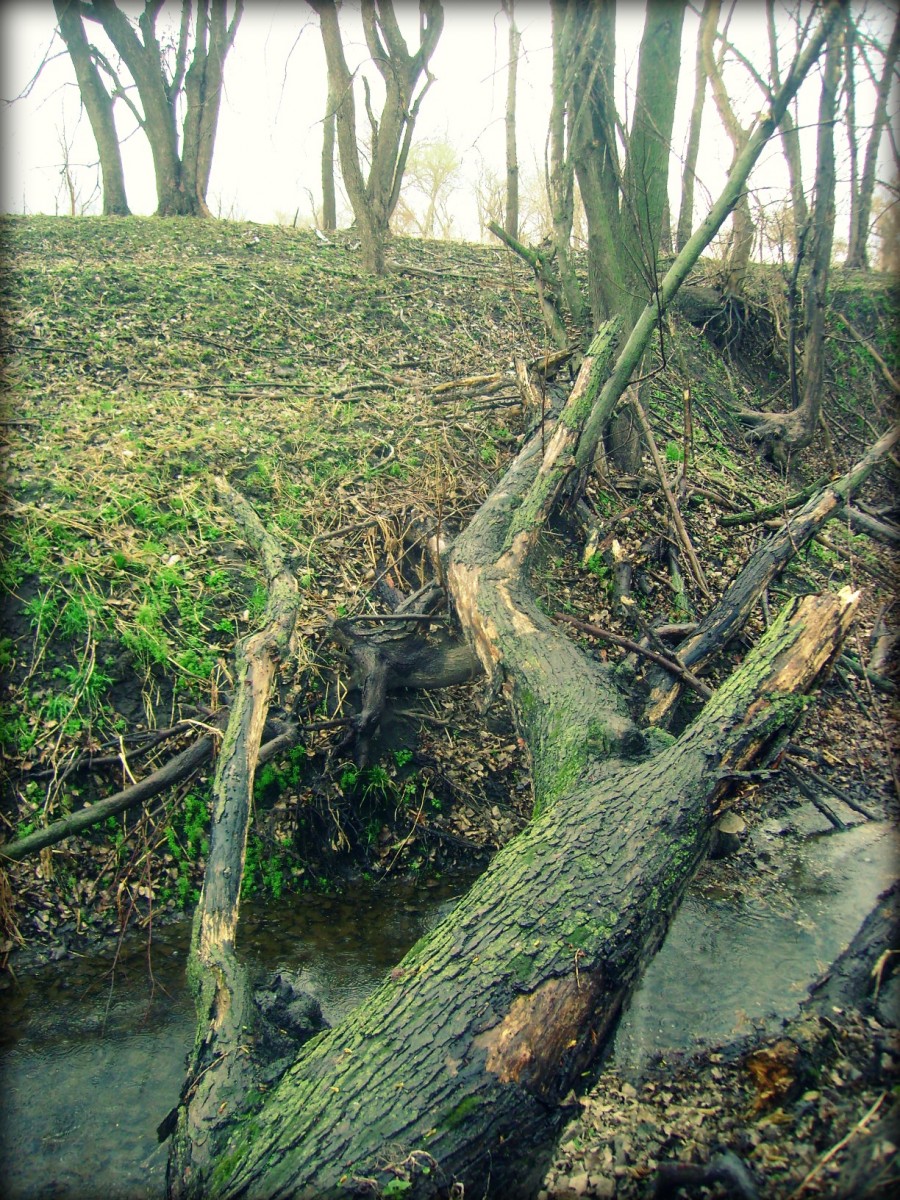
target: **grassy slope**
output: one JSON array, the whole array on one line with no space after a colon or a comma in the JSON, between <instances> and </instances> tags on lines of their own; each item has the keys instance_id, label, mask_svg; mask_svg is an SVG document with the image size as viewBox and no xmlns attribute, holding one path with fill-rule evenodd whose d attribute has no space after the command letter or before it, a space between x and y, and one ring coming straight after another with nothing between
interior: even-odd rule
<instances>
[{"instance_id":1,"label":"grassy slope","mask_svg":"<svg viewBox=\"0 0 900 1200\"><path fill-rule=\"evenodd\" d=\"M302 719L335 708L328 649L318 635L333 616L384 607L372 588L380 575L404 589L430 574L421 536L439 526L451 535L478 505L514 450L522 419L507 404L515 389L472 400L433 397L431 390L453 378L510 370L514 354L532 358L546 349L529 280L518 264L493 248L399 240L388 280L359 279L349 236L324 246L313 234L271 227L134 218L129 220L16 218L3 223L5 495L0 662L9 681L0 705L0 738L6 759L2 813L8 834L24 830L163 762L173 744L141 758L126 740L137 728L206 717L229 687L229 656L235 638L250 629L265 600L258 570L227 516L216 509L211 479L219 471L244 492L291 554L303 590L301 655L288 676L292 707ZM446 831L503 836L484 777L503 787L517 753L506 729L486 732L465 712L471 689L439 708L476 748L454 750L451 736L422 734L410 761L397 752L365 779L325 757L334 735L321 733L268 780L282 814L260 828L254 871L272 891L304 876L303 808L320 814L317 840L341 848L347 831L380 849L382 865L408 861L408 847L394 851L396 832L458 801ZM699 332L680 325L648 403L662 451L677 460L682 439L684 386L692 388L699 486L687 516L716 592L733 577L760 533L751 527L727 532L716 524L720 496L742 505L787 494L819 473L820 445L788 480L755 461L726 408L785 403L784 372L768 346L751 342L745 362L728 364ZM44 908L49 923L112 901L123 878L128 896L144 887L169 904L188 900L202 862L204 803L196 787L156 813L113 822L84 848L74 844L14 869L20 916L28 904ZM674 598L657 555L666 513L656 493L636 498L595 482L592 503L642 571L646 614L683 620L699 597ZM847 465L888 419L883 384L871 360L844 332L833 339L829 420L840 466ZM608 573L600 558L583 570L558 531L545 544L546 603L607 624L624 618L608 604ZM882 575L881 551L839 529L830 532L851 558L817 547L784 585L805 590L859 576L854 555ZM867 285L844 291L845 313L887 352L889 324ZM105 775L65 774L68 765L87 749L113 756ZM285 866L264 879L262 864L279 858ZM364 821L358 814L363 792L374 803ZM282 845L298 838L299 859Z\"/></svg>"}]
</instances>

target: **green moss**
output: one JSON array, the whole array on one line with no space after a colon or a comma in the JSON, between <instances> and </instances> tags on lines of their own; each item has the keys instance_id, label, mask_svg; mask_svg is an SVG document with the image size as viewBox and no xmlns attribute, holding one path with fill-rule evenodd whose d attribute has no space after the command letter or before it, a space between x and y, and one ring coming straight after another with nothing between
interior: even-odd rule
<instances>
[{"instance_id":1,"label":"green moss","mask_svg":"<svg viewBox=\"0 0 900 1200\"><path fill-rule=\"evenodd\" d=\"M473 1096L467 1096L460 1101L450 1112L445 1119L443 1123L448 1129L455 1129L465 1121L468 1117L480 1107L480 1103L479 1099Z\"/></svg>"},{"instance_id":2,"label":"green moss","mask_svg":"<svg viewBox=\"0 0 900 1200\"><path fill-rule=\"evenodd\" d=\"M513 975L519 982L523 982L532 975L533 966L531 958L527 955L520 952L513 957L509 964L510 969Z\"/></svg>"}]
</instances>

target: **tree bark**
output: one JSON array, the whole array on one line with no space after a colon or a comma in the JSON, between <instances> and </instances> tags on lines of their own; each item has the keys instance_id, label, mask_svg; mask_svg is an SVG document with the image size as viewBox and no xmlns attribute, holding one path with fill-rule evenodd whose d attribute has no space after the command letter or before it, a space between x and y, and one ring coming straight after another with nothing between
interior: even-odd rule
<instances>
[{"instance_id":1,"label":"tree bark","mask_svg":"<svg viewBox=\"0 0 900 1200\"><path fill-rule=\"evenodd\" d=\"M527 1194L544 1169L543 1155L566 1113L560 1102L597 1058L643 965L663 938L671 913L706 850L711 809L722 771L747 769L801 709L800 693L826 668L847 631L856 600L831 594L790 604L758 648L714 698L697 724L675 744L639 765L603 763L601 755L583 762L555 803L499 855L455 912L411 951L370 999L336 1028L312 1041L262 1105L237 1125L210 1183L215 1196L313 1197L320 1200L388 1186L392 1178L411 1183L410 1197L447 1196L454 1182L468 1194L501 1197ZM582 683L559 674L557 688L577 696Z\"/></svg>"},{"instance_id":2,"label":"tree bark","mask_svg":"<svg viewBox=\"0 0 900 1200\"><path fill-rule=\"evenodd\" d=\"M868 238L877 168L878 150L887 119L887 107L900 47L900 14L894 24L890 43L885 55L882 73L877 86L876 105L872 126L866 148L863 171L858 194L852 197L852 217L847 257L844 265L848 268L869 269ZM855 136L855 130L850 130L851 139Z\"/></svg>"},{"instance_id":3,"label":"tree bark","mask_svg":"<svg viewBox=\"0 0 900 1200\"><path fill-rule=\"evenodd\" d=\"M77 8L70 0L53 0L61 35L71 58L81 96L91 124L99 155L102 180L103 202L103 215L130 215L125 186L123 165L114 116L114 102L104 86L99 72L93 60L81 17Z\"/></svg>"}]
</instances>

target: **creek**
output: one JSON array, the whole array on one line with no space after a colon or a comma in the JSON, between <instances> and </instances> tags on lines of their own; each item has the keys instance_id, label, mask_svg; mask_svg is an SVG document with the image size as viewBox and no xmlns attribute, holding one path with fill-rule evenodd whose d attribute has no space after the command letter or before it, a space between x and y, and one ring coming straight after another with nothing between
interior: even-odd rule
<instances>
[{"instance_id":1,"label":"creek","mask_svg":"<svg viewBox=\"0 0 900 1200\"><path fill-rule=\"evenodd\" d=\"M163 1195L167 1147L156 1144L155 1127L179 1096L186 1053L194 1033L194 1014L184 978L190 923L188 919L155 931L148 951L146 934L126 937L113 970L111 957L79 957L46 965L0 995L0 1171L6 1200L87 1199L156 1200ZM652 1055L689 1047L697 1039L725 1039L755 1023L794 1013L810 981L842 949L893 875L897 846L884 825L870 824L827 837L781 837L768 873L740 894L699 882L692 887L619 1028L612 1060L624 1070L638 1070ZM471 881L456 879L422 886L394 883L378 888L363 884L344 897L301 896L273 904L243 906L239 952L255 976L283 967L302 972L303 987L317 996L332 1025L365 997L417 939L444 917Z\"/></svg>"}]
</instances>

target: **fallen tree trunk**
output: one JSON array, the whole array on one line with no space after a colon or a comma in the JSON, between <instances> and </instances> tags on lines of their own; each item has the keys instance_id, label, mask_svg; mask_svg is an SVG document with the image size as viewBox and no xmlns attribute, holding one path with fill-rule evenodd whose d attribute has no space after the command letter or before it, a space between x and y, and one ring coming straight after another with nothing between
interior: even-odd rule
<instances>
[{"instance_id":1,"label":"fallen tree trunk","mask_svg":"<svg viewBox=\"0 0 900 1200\"><path fill-rule=\"evenodd\" d=\"M190 1055L168 1170L176 1180L203 1179L218 1148L217 1129L243 1102L254 1078L244 1044L245 1030L253 1024L252 1003L244 969L237 961L234 949L255 771L276 668L291 651L299 597L298 586L279 546L265 530L252 508L223 478L215 480L220 497L231 510L247 540L261 558L270 588L262 628L239 645L234 696L213 782L213 815L208 858L200 900L195 914L188 971L198 1017L198 1035Z\"/></svg>"},{"instance_id":2,"label":"fallen tree trunk","mask_svg":"<svg viewBox=\"0 0 900 1200\"><path fill-rule=\"evenodd\" d=\"M649 758L608 667L585 657L539 609L526 580L529 555L548 510L573 467L572 450L601 378L614 331L605 328L593 343L573 392L553 430L531 440L455 546L447 571L461 619L488 673L503 683L532 756L536 820L500 855L455 913L408 955L376 994L338 1028L315 1039L256 1110L246 1103L211 1174L178 1180L177 1194L329 1197L384 1189L392 1179L414 1185L410 1195L447 1195L454 1181L476 1194L515 1195L559 1125L562 1099L600 1051L636 978L656 947L706 848L721 773L748 770L798 717L807 690L838 652L856 601L848 595L808 599L784 612L764 640L683 737Z\"/></svg>"},{"instance_id":3,"label":"fallen tree trunk","mask_svg":"<svg viewBox=\"0 0 900 1200\"><path fill-rule=\"evenodd\" d=\"M520 1196L564 1114L562 1100L601 1050L635 979L663 937L668 921L707 847L711 809L722 772L747 769L801 712L802 696L836 655L855 609L855 596L809 597L789 605L739 671L718 691L694 726L668 748L639 763L585 762L553 804L498 856L456 911L412 950L373 996L336 1028L313 1040L256 1112L245 1112L202 1195L325 1198L383 1191L394 1178L413 1185L407 1196L447 1196L454 1182L464 1184L466 1195Z\"/></svg>"}]
</instances>

